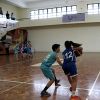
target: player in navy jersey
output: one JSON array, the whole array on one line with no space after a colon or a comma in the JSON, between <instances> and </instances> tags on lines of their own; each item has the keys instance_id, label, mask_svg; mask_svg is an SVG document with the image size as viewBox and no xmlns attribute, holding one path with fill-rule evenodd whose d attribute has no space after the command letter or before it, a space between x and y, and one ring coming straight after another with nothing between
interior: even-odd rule
<instances>
[{"instance_id":1,"label":"player in navy jersey","mask_svg":"<svg viewBox=\"0 0 100 100\"><path fill-rule=\"evenodd\" d=\"M63 66L62 67L65 74L66 75L67 75L70 85L71 85L70 90L72 92L72 96L75 96L75 93L77 85L78 76L76 75L78 75L77 72L76 61L76 57L74 51L75 50L77 50L79 48L77 47L74 48L75 43L77 46L79 44L76 43L71 42L73 41L65 41L65 49L62 54L63 55L64 63L63 61Z\"/></svg>"}]
</instances>

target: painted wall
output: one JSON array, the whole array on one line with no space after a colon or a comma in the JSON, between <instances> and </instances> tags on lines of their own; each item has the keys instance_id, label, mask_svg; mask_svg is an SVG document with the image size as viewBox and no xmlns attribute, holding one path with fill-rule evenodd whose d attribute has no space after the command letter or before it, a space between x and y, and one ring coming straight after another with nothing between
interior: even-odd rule
<instances>
[{"instance_id":1,"label":"painted wall","mask_svg":"<svg viewBox=\"0 0 100 100\"><path fill-rule=\"evenodd\" d=\"M51 49L52 44L56 43L60 43L61 45L61 50L65 49L64 48L63 43L64 45L64 41L69 40L76 41L74 42L82 43L83 45L84 51L87 52L100 52L100 44L99 46L100 40L100 25L96 26L90 26L92 25L88 26L87 25L85 26L80 25L76 27L75 26L73 27L66 27L68 26L60 27L51 27L41 28L28 30L29 36L28 34L28 39L31 41L33 49L34 47L36 51L41 51L45 52L46 51L50 51Z\"/></svg>"}]
</instances>

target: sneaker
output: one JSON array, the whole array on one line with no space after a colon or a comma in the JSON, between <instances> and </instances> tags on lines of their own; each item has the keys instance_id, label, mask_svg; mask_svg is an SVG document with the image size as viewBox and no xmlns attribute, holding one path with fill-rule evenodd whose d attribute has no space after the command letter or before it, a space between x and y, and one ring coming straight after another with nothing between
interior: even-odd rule
<instances>
[{"instance_id":1,"label":"sneaker","mask_svg":"<svg viewBox=\"0 0 100 100\"><path fill-rule=\"evenodd\" d=\"M61 80L56 80L55 85L56 86L60 86L62 85L58 84L60 81Z\"/></svg>"},{"instance_id":2,"label":"sneaker","mask_svg":"<svg viewBox=\"0 0 100 100\"><path fill-rule=\"evenodd\" d=\"M47 97L51 96L51 94L47 92L42 91L41 93L41 97L46 96Z\"/></svg>"},{"instance_id":3,"label":"sneaker","mask_svg":"<svg viewBox=\"0 0 100 100\"><path fill-rule=\"evenodd\" d=\"M75 96L72 95L70 99L71 100L81 100L81 98L80 97L75 95Z\"/></svg>"},{"instance_id":4,"label":"sneaker","mask_svg":"<svg viewBox=\"0 0 100 100\"><path fill-rule=\"evenodd\" d=\"M60 84L55 84L56 87L61 86Z\"/></svg>"}]
</instances>

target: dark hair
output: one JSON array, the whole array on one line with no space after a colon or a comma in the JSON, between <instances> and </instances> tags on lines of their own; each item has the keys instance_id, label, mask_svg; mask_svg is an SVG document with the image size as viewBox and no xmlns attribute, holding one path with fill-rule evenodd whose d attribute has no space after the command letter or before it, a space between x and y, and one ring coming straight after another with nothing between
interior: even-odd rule
<instances>
[{"instance_id":1,"label":"dark hair","mask_svg":"<svg viewBox=\"0 0 100 100\"><path fill-rule=\"evenodd\" d=\"M66 48L70 48L72 44L72 41L65 41L65 46Z\"/></svg>"},{"instance_id":2,"label":"dark hair","mask_svg":"<svg viewBox=\"0 0 100 100\"><path fill-rule=\"evenodd\" d=\"M75 47L79 47L83 44L75 43L72 41L65 41L65 46L66 48L70 48L71 46Z\"/></svg>"},{"instance_id":3,"label":"dark hair","mask_svg":"<svg viewBox=\"0 0 100 100\"><path fill-rule=\"evenodd\" d=\"M80 47L82 44L72 42L72 46L75 47Z\"/></svg>"},{"instance_id":4,"label":"dark hair","mask_svg":"<svg viewBox=\"0 0 100 100\"><path fill-rule=\"evenodd\" d=\"M59 49L60 45L61 44L53 44L52 46L52 50L55 51L57 50L58 47Z\"/></svg>"}]
</instances>

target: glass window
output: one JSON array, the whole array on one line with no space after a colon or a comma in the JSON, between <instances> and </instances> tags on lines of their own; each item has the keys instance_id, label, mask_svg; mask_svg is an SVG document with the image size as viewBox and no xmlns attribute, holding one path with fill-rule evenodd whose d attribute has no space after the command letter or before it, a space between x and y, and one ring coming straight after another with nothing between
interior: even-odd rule
<instances>
[{"instance_id":1,"label":"glass window","mask_svg":"<svg viewBox=\"0 0 100 100\"><path fill-rule=\"evenodd\" d=\"M57 8L57 13L60 13L61 12L61 8Z\"/></svg>"},{"instance_id":2,"label":"glass window","mask_svg":"<svg viewBox=\"0 0 100 100\"><path fill-rule=\"evenodd\" d=\"M31 19L39 19L48 18L61 17L66 14L73 14L77 13L77 6L69 6L67 7L60 7L54 8L42 9L31 11L30 16L31 14ZM95 11L96 14L97 10L97 5L98 4L94 5ZM88 4L88 6L89 6L89 5ZM99 7L99 6L98 5L98 7Z\"/></svg>"},{"instance_id":3,"label":"glass window","mask_svg":"<svg viewBox=\"0 0 100 100\"><path fill-rule=\"evenodd\" d=\"M53 8L53 13L56 13L56 8Z\"/></svg>"},{"instance_id":4,"label":"glass window","mask_svg":"<svg viewBox=\"0 0 100 100\"><path fill-rule=\"evenodd\" d=\"M31 15L35 15L35 12L33 11L31 11Z\"/></svg>"},{"instance_id":5,"label":"glass window","mask_svg":"<svg viewBox=\"0 0 100 100\"><path fill-rule=\"evenodd\" d=\"M48 9L48 14L52 13L52 9Z\"/></svg>"},{"instance_id":6,"label":"glass window","mask_svg":"<svg viewBox=\"0 0 100 100\"><path fill-rule=\"evenodd\" d=\"M38 10L35 10L34 13L36 15L38 15Z\"/></svg>"},{"instance_id":7,"label":"glass window","mask_svg":"<svg viewBox=\"0 0 100 100\"><path fill-rule=\"evenodd\" d=\"M93 4L89 4L88 7L88 14L98 14L99 12L99 4L97 3Z\"/></svg>"},{"instance_id":8,"label":"glass window","mask_svg":"<svg viewBox=\"0 0 100 100\"><path fill-rule=\"evenodd\" d=\"M62 7L62 12L66 12L66 10L67 12L66 7Z\"/></svg>"},{"instance_id":9,"label":"glass window","mask_svg":"<svg viewBox=\"0 0 100 100\"><path fill-rule=\"evenodd\" d=\"M48 14L48 18L52 18L52 14Z\"/></svg>"},{"instance_id":10,"label":"glass window","mask_svg":"<svg viewBox=\"0 0 100 100\"><path fill-rule=\"evenodd\" d=\"M58 14L54 13L52 15L53 18L57 16L56 15Z\"/></svg>"},{"instance_id":11,"label":"glass window","mask_svg":"<svg viewBox=\"0 0 100 100\"><path fill-rule=\"evenodd\" d=\"M56 12L57 12L56 8L53 8L52 11L53 12L52 15L53 18L56 17Z\"/></svg>"},{"instance_id":12,"label":"glass window","mask_svg":"<svg viewBox=\"0 0 100 100\"><path fill-rule=\"evenodd\" d=\"M92 10L93 9L93 5L91 4L92 5L88 5L88 10Z\"/></svg>"},{"instance_id":13,"label":"glass window","mask_svg":"<svg viewBox=\"0 0 100 100\"><path fill-rule=\"evenodd\" d=\"M98 9L99 7L99 5L98 4L94 4L94 9Z\"/></svg>"},{"instance_id":14,"label":"glass window","mask_svg":"<svg viewBox=\"0 0 100 100\"><path fill-rule=\"evenodd\" d=\"M47 9L44 9L44 14L47 14Z\"/></svg>"},{"instance_id":15,"label":"glass window","mask_svg":"<svg viewBox=\"0 0 100 100\"><path fill-rule=\"evenodd\" d=\"M76 6L72 6L72 11L76 11Z\"/></svg>"},{"instance_id":16,"label":"glass window","mask_svg":"<svg viewBox=\"0 0 100 100\"><path fill-rule=\"evenodd\" d=\"M99 14L100 12L100 3L99 5Z\"/></svg>"},{"instance_id":17,"label":"glass window","mask_svg":"<svg viewBox=\"0 0 100 100\"><path fill-rule=\"evenodd\" d=\"M42 15L43 14L43 10L39 10L39 15Z\"/></svg>"},{"instance_id":18,"label":"glass window","mask_svg":"<svg viewBox=\"0 0 100 100\"><path fill-rule=\"evenodd\" d=\"M71 7L67 7L67 11L70 12L71 12Z\"/></svg>"},{"instance_id":19,"label":"glass window","mask_svg":"<svg viewBox=\"0 0 100 100\"><path fill-rule=\"evenodd\" d=\"M57 13L56 17L57 16L58 17L62 17L62 13Z\"/></svg>"}]
</instances>

